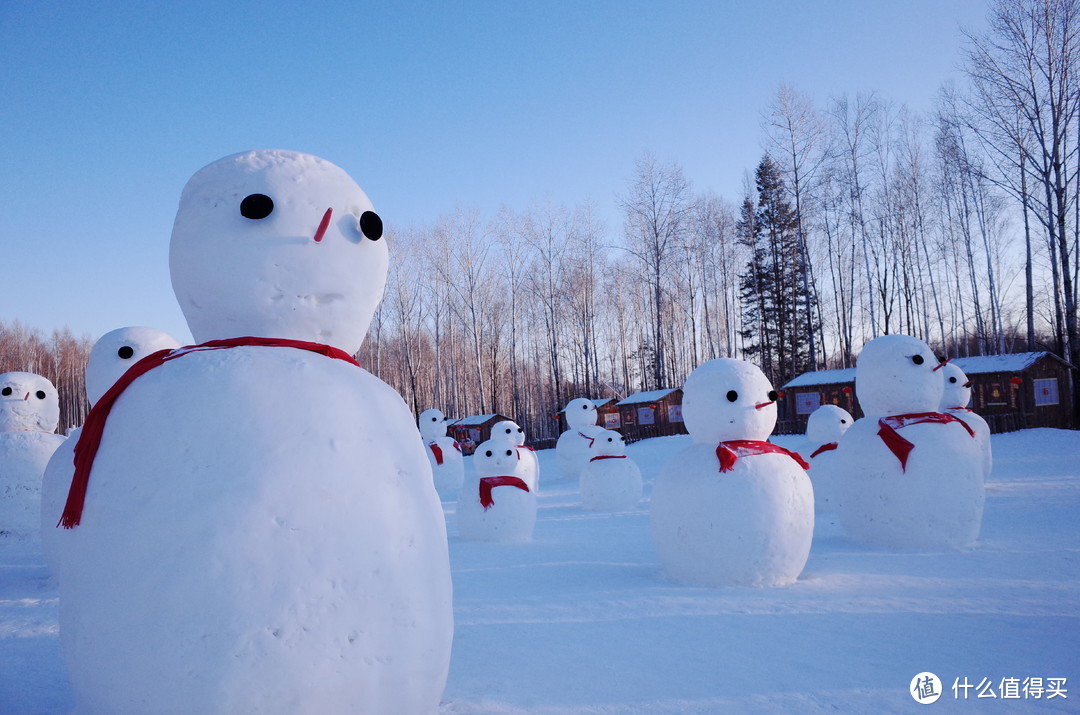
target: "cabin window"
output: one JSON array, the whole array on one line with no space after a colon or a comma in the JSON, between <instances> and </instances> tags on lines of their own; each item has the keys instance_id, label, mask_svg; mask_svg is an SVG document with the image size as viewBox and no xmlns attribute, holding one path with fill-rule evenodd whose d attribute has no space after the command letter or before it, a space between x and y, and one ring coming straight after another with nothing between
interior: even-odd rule
<instances>
[{"instance_id":1,"label":"cabin window","mask_svg":"<svg viewBox=\"0 0 1080 715\"><path fill-rule=\"evenodd\" d=\"M1057 378L1033 379L1034 395L1034 404L1037 406L1055 405L1059 403Z\"/></svg>"},{"instance_id":2,"label":"cabin window","mask_svg":"<svg viewBox=\"0 0 1080 715\"><path fill-rule=\"evenodd\" d=\"M605 429L617 429L622 426L619 412L603 413Z\"/></svg>"},{"instance_id":3,"label":"cabin window","mask_svg":"<svg viewBox=\"0 0 1080 715\"><path fill-rule=\"evenodd\" d=\"M655 423L654 410L650 407L639 407L637 410L638 425L651 425Z\"/></svg>"},{"instance_id":4,"label":"cabin window","mask_svg":"<svg viewBox=\"0 0 1080 715\"><path fill-rule=\"evenodd\" d=\"M668 418L669 422L682 422L683 420L681 409L681 404L679 405L668 405Z\"/></svg>"},{"instance_id":5,"label":"cabin window","mask_svg":"<svg viewBox=\"0 0 1080 715\"><path fill-rule=\"evenodd\" d=\"M796 414L801 415L808 415L814 412L821 405L821 397L819 392L814 392L810 393L797 393L795 396Z\"/></svg>"}]
</instances>

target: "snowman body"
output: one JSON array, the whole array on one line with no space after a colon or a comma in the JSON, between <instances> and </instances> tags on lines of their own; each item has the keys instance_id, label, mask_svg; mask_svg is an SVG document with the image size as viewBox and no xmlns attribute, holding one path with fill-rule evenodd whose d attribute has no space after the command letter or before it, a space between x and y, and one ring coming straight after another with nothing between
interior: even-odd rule
<instances>
[{"instance_id":1,"label":"snowman body","mask_svg":"<svg viewBox=\"0 0 1080 715\"><path fill-rule=\"evenodd\" d=\"M521 477L528 485L533 493L538 493L540 471L539 463L534 450L525 445L525 437L523 429L514 421L507 420L496 423L491 430L492 439L502 439L507 441L513 446L521 464L518 471Z\"/></svg>"},{"instance_id":2,"label":"snowman body","mask_svg":"<svg viewBox=\"0 0 1080 715\"><path fill-rule=\"evenodd\" d=\"M580 490L583 508L594 511L628 511L636 508L642 497L643 486L641 472L636 463L625 456L625 443L620 433L606 430L596 438L593 456L582 471L580 479Z\"/></svg>"},{"instance_id":3,"label":"snowman body","mask_svg":"<svg viewBox=\"0 0 1080 715\"><path fill-rule=\"evenodd\" d=\"M958 418L938 411L944 386L939 363L925 343L910 336L889 335L870 340L859 354L856 369L856 392L866 414L842 436L837 452L836 487L836 513L847 534L857 540L903 549L957 549L972 545L979 533L985 499L982 462L974 432Z\"/></svg>"},{"instance_id":4,"label":"snowman body","mask_svg":"<svg viewBox=\"0 0 1080 715\"><path fill-rule=\"evenodd\" d=\"M405 447L419 438L407 409L393 390L363 370L343 362L287 348L241 347L222 351L192 352L141 376L116 402L95 460L83 515L61 575L61 626L76 697L88 710L104 712L429 712L437 705L445 680L452 631L448 561L441 510L422 451ZM290 384L288 393L268 388Z\"/></svg>"},{"instance_id":5,"label":"snowman body","mask_svg":"<svg viewBox=\"0 0 1080 715\"><path fill-rule=\"evenodd\" d=\"M759 368L740 360L718 359L701 364L688 378L684 386L683 416L694 442L663 467L654 485L650 517L652 534L666 575L677 582L707 586L774 586L792 583L802 571L809 554L814 525L814 498L811 484L796 455L766 442L776 421L775 393Z\"/></svg>"},{"instance_id":6,"label":"snowman body","mask_svg":"<svg viewBox=\"0 0 1080 715\"><path fill-rule=\"evenodd\" d=\"M467 476L461 490L457 505L457 518L459 534L464 540L499 542L524 542L532 540L537 514L537 499L524 480L522 466L513 445L502 439L491 439L480 444L473 456L474 473Z\"/></svg>"}]
</instances>

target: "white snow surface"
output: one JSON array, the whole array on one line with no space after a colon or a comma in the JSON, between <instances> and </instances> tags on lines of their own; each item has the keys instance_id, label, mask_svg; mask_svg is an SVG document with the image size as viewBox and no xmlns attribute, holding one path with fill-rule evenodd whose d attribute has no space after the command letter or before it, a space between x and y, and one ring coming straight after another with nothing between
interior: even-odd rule
<instances>
[{"instance_id":1,"label":"white snow surface","mask_svg":"<svg viewBox=\"0 0 1080 715\"><path fill-rule=\"evenodd\" d=\"M934 672L944 683L940 711L1053 713L1076 712L1080 675L1080 432L1038 429L992 436L996 467L989 481L981 536L971 548L956 551L894 550L859 544L847 538L833 519L819 517L808 564L795 584L778 588L688 588L665 580L649 535L647 501L637 510L612 515L581 510L576 483L554 482L541 494L534 541L522 545L467 542L456 537L455 503L444 499L454 583L455 638L449 678L440 709L445 714L710 713L930 712L908 695L909 681L920 671ZM0 713L66 713L74 704L60 651L57 587L37 554L24 543L0 541ZM966 703L955 702L953 683L986 679L999 695L1002 678L1067 678L1068 698L979 701L973 689ZM645 477L647 499L658 470L691 442L686 435L641 441L627 447ZM555 450L537 452L543 469L554 470ZM788 436L772 440L788 447Z\"/></svg>"}]
</instances>

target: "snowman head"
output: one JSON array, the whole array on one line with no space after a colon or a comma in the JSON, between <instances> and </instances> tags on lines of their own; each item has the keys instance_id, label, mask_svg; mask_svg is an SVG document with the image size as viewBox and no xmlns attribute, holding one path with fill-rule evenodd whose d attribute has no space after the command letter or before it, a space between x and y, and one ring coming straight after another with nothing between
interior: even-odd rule
<instances>
[{"instance_id":1,"label":"snowman head","mask_svg":"<svg viewBox=\"0 0 1080 715\"><path fill-rule=\"evenodd\" d=\"M475 471L480 477L497 476L514 476L519 464L519 458L514 446L504 439L491 439L479 444L473 456L473 463Z\"/></svg>"},{"instance_id":2,"label":"snowman head","mask_svg":"<svg viewBox=\"0 0 1080 715\"><path fill-rule=\"evenodd\" d=\"M47 378L29 372L8 372L0 375L0 432L25 430L50 433L55 432L59 422L59 402L57 390Z\"/></svg>"},{"instance_id":3,"label":"snowman head","mask_svg":"<svg viewBox=\"0 0 1080 715\"><path fill-rule=\"evenodd\" d=\"M418 418L418 426L422 437L426 440L432 440L446 435L445 415L439 410L434 408L423 411Z\"/></svg>"},{"instance_id":4,"label":"snowman head","mask_svg":"<svg viewBox=\"0 0 1080 715\"><path fill-rule=\"evenodd\" d=\"M184 187L174 225L170 247L170 269L174 291L196 342L244 336L282 338L325 343L353 354L359 349L384 288L389 256L381 221L364 192L342 169L318 157L282 150L260 150L233 155L214 162L196 173Z\"/></svg>"},{"instance_id":5,"label":"snowman head","mask_svg":"<svg viewBox=\"0 0 1080 715\"><path fill-rule=\"evenodd\" d=\"M682 412L686 427L695 442L711 444L732 440L766 440L771 433L776 423L776 401L778 397L767 377L756 365L742 360L720 358L703 363L689 375L683 387Z\"/></svg>"},{"instance_id":6,"label":"snowman head","mask_svg":"<svg viewBox=\"0 0 1080 715\"><path fill-rule=\"evenodd\" d=\"M133 365L146 356L163 349L175 349L181 346L170 334L150 327L133 326L113 330L100 337L91 350L86 369L86 393L91 404L96 403L107 390Z\"/></svg>"},{"instance_id":7,"label":"snowman head","mask_svg":"<svg viewBox=\"0 0 1080 715\"><path fill-rule=\"evenodd\" d=\"M525 437L522 428L514 421L509 420L496 423L491 430L491 436L492 440L499 439L505 440L516 446L522 446L525 442Z\"/></svg>"},{"instance_id":8,"label":"snowman head","mask_svg":"<svg viewBox=\"0 0 1080 715\"><path fill-rule=\"evenodd\" d=\"M806 436L814 444L825 444L837 442L854 421L851 415L845 410L835 405L822 405L809 416L806 429Z\"/></svg>"},{"instance_id":9,"label":"snowman head","mask_svg":"<svg viewBox=\"0 0 1080 715\"><path fill-rule=\"evenodd\" d=\"M593 450L597 456L624 456L626 446L623 437L619 432L612 430L603 430L594 439Z\"/></svg>"},{"instance_id":10,"label":"snowman head","mask_svg":"<svg viewBox=\"0 0 1080 715\"><path fill-rule=\"evenodd\" d=\"M566 421L569 429L580 429L591 426L596 424L597 418L597 413L595 405L591 400L584 398L575 398L568 402L564 410Z\"/></svg>"},{"instance_id":11,"label":"snowman head","mask_svg":"<svg viewBox=\"0 0 1080 715\"><path fill-rule=\"evenodd\" d=\"M943 393L939 409L945 410L955 408L966 408L971 399L971 383L964 371L953 363L946 363L941 370L943 374Z\"/></svg>"},{"instance_id":12,"label":"snowman head","mask_svg":"<svg viewBox=\"0 0 1080 715\"><path fill-rule=\"evenodd\" d=\"M926 343L916 338L904 335L889 335L876 338L865 344L857 359L856 370L856 394L865 415L891 415L909 413L933 412L939 408L943 389L943 380L940 363Z\"/></svg>"}]
</instances>

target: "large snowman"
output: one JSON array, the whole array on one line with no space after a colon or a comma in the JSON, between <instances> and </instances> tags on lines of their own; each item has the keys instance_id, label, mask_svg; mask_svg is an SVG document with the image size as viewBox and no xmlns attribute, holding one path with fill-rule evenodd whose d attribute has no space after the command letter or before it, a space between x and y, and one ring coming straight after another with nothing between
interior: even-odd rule
<instances>
[{"instance_id":1,"label":"large snowman","mask_svg":"<svg viewBox=\"0 0 1080 715\"><path fill-rule=\"evenodd\" d=\"M452 631L451 586L444 520L417 428L399 394L352 362L383 291L388 258L381 222L364 193L343 170L317 157L284 151L252 151L218 160L196 173L184 189L173 229L169 262L175 292L198 345L140 360L94 407L82 430L64 524L79 529L61 579L61 634L77 704L88 712L127 713L347 712L412 713L436 711L447 675Z\"/></svg>"},{"instance_id":2,"label":"large snowman","mask_svg":"<svg viewBox=\"0 0 1080 715\"><path fill-rule=\"evenodd\" d=\"M766 441L775 425L777 395L761 370L746 361L723 358L704 362L689 375L683 387L682 413L693 444L674 457L661 471L653 486L650 527L665 573L675 581L704 586L741 585L775 586L791 583L799 576L808 558L814 529L813 491L801 456Z\"/></svg>"},{"instance_id":3,"label":"large snowman","mask_svg":"<svg viewBox=\"0 0 1080 715\"><path fill-rule=\"evenodd\" d=\"M992 455L989 425L986 420L969 408L972 391L972 384L962 369L953 363L947 363L942 367L943 379L943 393L940 405L940 411L956 416L971 428L981 451L984 479L989 476L992 469Z\"/></svg>"},{"instance_id":4,"label":"large snowman","mask_svg":"<svg viewBox=\"0 0 1080 715\"><path fill-rule=\"evenodd\" d=\"M159 350L171 350L180 347L176 339L164 331L144 326L131 326L108 331L96 341L89 354L85 374L86 395L91 405L97 403L109 388L132 366L143 358ZM46 562L54 576L59 577L61 556L66 540L73 537L73 530L58 528L72 479L74 468L74 450L81 432L80 426L71 431L67 440L62 443L49 461L42 479L41 492L41 539Z\"/></svg>"},{"instance_id":5,"label":"large snowman","mask_svg":"<svg viewBox=\"0 0 1080 715\"><path fill-rule=\"evenodd\" d=\"M432 469L435 487L441 493L456 492L462 485L464 473L464 465L461 447L455 439L446 434L447 428L444 413L437 409L432 408L422 412L418 418L418 426L428 459Z\"/></svg>"},{"instance_id":6,"label":"large snowman","mask_svg":"<svg viewBox=\"0 0 1080 715\"><path fill-rule=\"evenodd\" d=\"M941 365L925 342L906 335L888 335L871 340L863 347L856 364L856 394L865 414L840 438L836 475L837 515L846 532L855 539L897 548L952 549L968 546L978 537L985 497L982 460L973 430L956 416L938 411L944 387Z\"/></svg>"},{"instance_id":7,"label":"large snowman","mask_svg":"<svg viewBox=\"0 0 1080 715\"><path fill-rule=\"evenodd\" d=\"M576 398L569 401L563 410L568 429L561 434L556 444L556 456L560 474L563 479L579 480L581 472L592 457L596 437L605 429L597 424L597 410L595 404L587 398Z\"/></svg>"},{"instance_id":8,"label":"large snowman","mask_svg":"<svg viewBox=\"0 0 1080 715\"><path fill-rule=\"evenodd\" d=\"M534 449L525 444L526 439L523 429L515 422L511 420L496 422L491 429L491 438L504 440L512 445L518 458L521 463L519 472L533 493L537 493L539 485L539 464Z\"/></svg>"},{"instance_id":9,"label":"large snowman","mask_svg":"<svg viewBox=\"0 0 1080 715\"><path fill-rule=\"evenodd\" d=\"M38 540L42 479L50 458L65 441L63 436L55 433L59 420L59 402L57 390L46 377L27 372L0 373L0 541L28 541L34 543Z\"/></svg>"}]
</instances>

